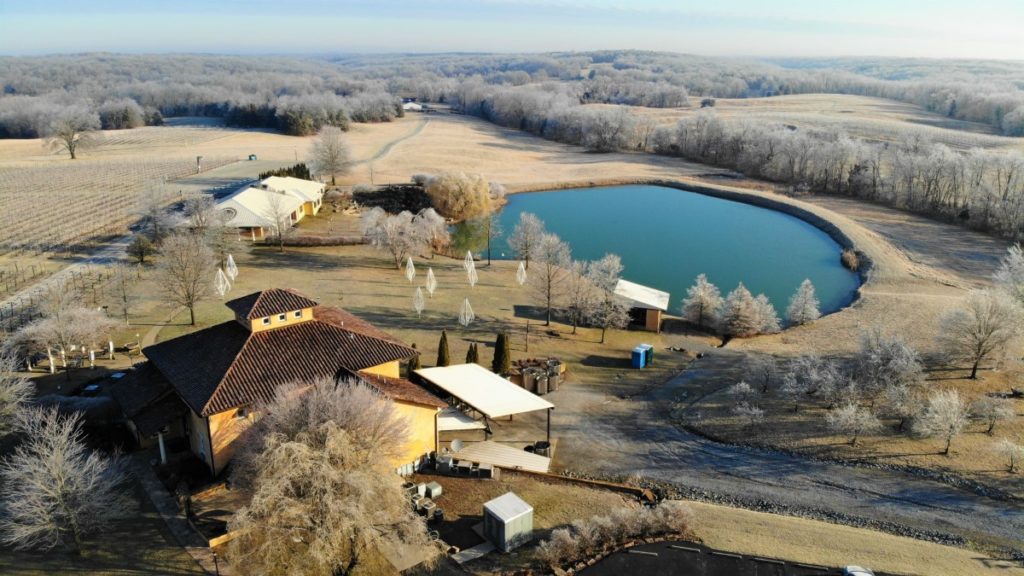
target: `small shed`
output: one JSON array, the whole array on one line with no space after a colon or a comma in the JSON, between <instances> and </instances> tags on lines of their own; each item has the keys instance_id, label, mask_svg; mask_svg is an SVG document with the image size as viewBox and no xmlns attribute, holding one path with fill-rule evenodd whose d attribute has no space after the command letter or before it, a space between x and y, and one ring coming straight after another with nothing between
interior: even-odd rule
<instances>
[{"instance_id":1,"label":"small shed","mask_svg":"<svg viewBox=\"0 0 1024 576\"><path fill-rule=\"evenodd\" d=\"M631 364L633 368L640 369L649 366L653 364L653 346L646 344L641 344L633 349L631 356Z\"/></svg>"},{"instance_id":2,"label":"small shed","mask_svg":"<svg viewBox=\"0 0 1024 576\"><path fill-rule=\"evenodd\" d=\"M646 331L660 332L661 322L663 313L667 311L670 298L669 293L621 279L620 279L614 288L614 294L625 300L630 305L630 312L631 324Z\"/></svg>"},{"instance_id":3,"label":"small shed","mask_svg":"<svg viewBox=\"0 0 1024 576\"><path fill-rule=\"evenodd\" d=\"M533 531L533 507L512 492L507 493L487 502L483 506L484 525L483 529L484 537L500 550L507 552L531 540Z\"/></svg>"}]
</instances>

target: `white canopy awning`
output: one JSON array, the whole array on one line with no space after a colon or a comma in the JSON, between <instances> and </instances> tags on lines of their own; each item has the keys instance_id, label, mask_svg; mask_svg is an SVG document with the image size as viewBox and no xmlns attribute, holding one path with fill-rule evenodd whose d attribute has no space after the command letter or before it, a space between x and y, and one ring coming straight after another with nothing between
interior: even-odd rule
<instances>
[{"instance_id":1,"label":"white canopy awning","mask_svg":"<svg viewBox=\"0 0 1024 576\"><path fill-rule=\"evenodd\" d=\"M477 430L486 429L486 425L476 420L453 407L449 407L442 410L438 416L438 431L454 431Z\"/></svg>"},{"instance_id":2,"label":"white canopy awning","mask_svg":"<svg viewBox=\"0 0 1024 576\"><path fill-rule=\"evenodd\" d=\"M534 411L554 409L553 404L495 374L475 363L422 369L415 371L419 375L472 408L490 418L496 418Z\"/></svg>"}]
</instances>

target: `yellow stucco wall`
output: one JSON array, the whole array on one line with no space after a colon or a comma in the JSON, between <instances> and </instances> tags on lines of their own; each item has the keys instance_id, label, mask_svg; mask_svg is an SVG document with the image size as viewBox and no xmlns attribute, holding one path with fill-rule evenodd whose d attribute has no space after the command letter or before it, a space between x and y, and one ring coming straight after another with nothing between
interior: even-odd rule
<instances>
[{"instance_id":1,"label":"yellow stucco wall","mask_svg":"<svg viewBox=\"0 0 1024 576\"><path fill-rule=\"evenodd\" d=\"M315 216L319 211L322 206L322 200L311 202L303 202L303 211L305 215L310 216Z\"/></svg>"},{"instance_id":2,"label":"yellow stucco wall","mask_svg":"<svg viewBox=\"0 0 1024 576\"><path fill-rule=\"evenodd\" d=\"M364 369L361 371L371 374L394 378L401 378L400 369L400 362L396 360L396 361L386 363Z\"/></svg>"},{"instance_id":3,"label":"yellow stucco wall","mask_svg":"<svg viewBox=\"0 0 1024 576\"><path fill-rule=\"evenodd\" d=\"M250 411L244 408L243 416L239 416L239 409L232 409L209 416L210 436L213 446L214 464L213 469L215 474L219 474L235 454L236 445L235 441L252 423L255 417Z\"/></svg>"},{"instance_id":4,"label":"yellow stucco wall","mask_svg":"<svg viewBox=\"0 0 1024 576\"><path fill-rule=\"evenodd\" d=\"M408 419L409 433L409 439L400 457L393 464L397 466L410 463L436 450L436 416L438 409L434 407L423 406L396 400L395 407L398 415Z\"/></svg>"},{"instance_id":5,"label":"yellow stucco wall","mask_svg":"<svg viewBox=\"0 0 1024 576\"><path fill-rule=\"evenodd\" d=\"M312 308L305 308L301 310L301 318L296 318L293 311L286 312L284 320L279 319L279 315L269 316L269 324L264 325L262 317L251 320L250 328L252 332L257 332L305 322L313 319L313 313ZM244 325L246 321L240 320Z\"/></svg>"}]
</instances>

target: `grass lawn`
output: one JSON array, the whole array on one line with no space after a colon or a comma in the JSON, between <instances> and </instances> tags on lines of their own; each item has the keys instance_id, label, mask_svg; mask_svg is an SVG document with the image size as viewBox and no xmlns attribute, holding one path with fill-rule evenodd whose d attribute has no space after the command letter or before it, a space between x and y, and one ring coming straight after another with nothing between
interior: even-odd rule
<instances>
[{"instance_id":1,"label":"grass lawn","mask_svg":"<svg viewBox=\"0 0 1024 576\"><path fill-rule=\"evenodd\" d=\"M114 523L109 531L89 538L86 542L87 551L81 556L62 551L30 552L0 547L0 574L15 576L70 574L108 575L157 574L172 576L199 575L204 573L188 554L180 547L167 530L164 523L138 484L132 482L130 495L135 507L129 518Z\"/></svg>"}]
</instances>

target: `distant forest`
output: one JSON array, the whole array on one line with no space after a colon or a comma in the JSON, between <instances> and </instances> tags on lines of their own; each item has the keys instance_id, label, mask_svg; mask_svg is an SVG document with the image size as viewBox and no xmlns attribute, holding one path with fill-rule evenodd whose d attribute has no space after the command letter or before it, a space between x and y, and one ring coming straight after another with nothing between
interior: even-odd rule
<instances>
[{"instance_id":1,"label":"distant forest","mask_svg":"<svg viewBox=\"0 0 1024 576\"><path fill-rule=\"evenodd\" d=\"M327 123L347 129L348 122L386 122L401 114L400 97L413 97L426 102L445 102L483 87L519 87L528 85L577 104L602 103L654 107L679 107L689 104L691 98L738 98L810 93L834 93L883 97L910 103L951 118L985 123L1008 135L1024 135L1024 62L882 59L786 59L759 61L637 51L603 51L599 52L522 55L451 54L355 56L327 58L92 54L34 57L0 57L0 138L27 138L45 136L64 107L86 112L102 128L126 128L159 123L164 116L206 116L223 118L229 126L275 128L289 134L311 134Z\"/></svg>"},{"instance_id":2,"label":"distant forest","mask_svg":"<svg viewBox=\"0 0 1024 576\"><path fill-rule=\"evenodd\" d=\"M918 133L897 127L895 136L884 141L856 138L831 125L801 128L771 120L719 117L714 111L715 99L822 93L879 97L909 103L949 118L987 124L1005 136L1024 136L1024 62L892 59L783 59L760 61L632 51L524 55L454 54L387 55L304 58L174 55L142 56L100 54L0 58L0 138L43 137L69 122L78 129L125 128L160 123L166 116L219 116L230 126L270 128L297 135L311 135L327 124L347 129L350 122L385 122L402 115L402 98L449 104L453 110L546 138L603 152L640 151L686 158L789 186L794 193L816 191L853 196L939 217L1015 239L1024 238L1024 155L1018 150L971 148L954 149ZM707 108L672 125L657 125L633 107Z\"/></svg>"}]
</instances>

